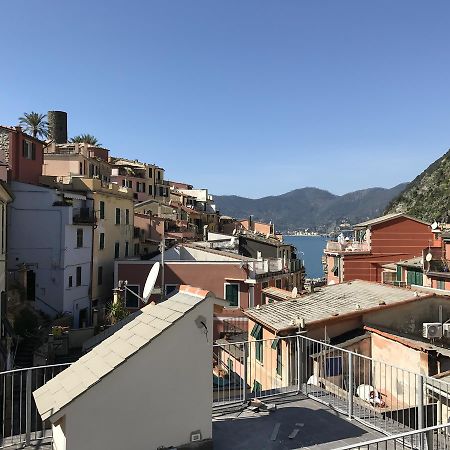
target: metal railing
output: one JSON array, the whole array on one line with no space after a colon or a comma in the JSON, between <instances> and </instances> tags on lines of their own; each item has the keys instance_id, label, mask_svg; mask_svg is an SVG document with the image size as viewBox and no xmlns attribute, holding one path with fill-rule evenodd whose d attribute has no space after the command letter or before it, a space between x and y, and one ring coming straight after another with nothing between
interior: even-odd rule
<instances>
[{"instance_id":1,"label":"metal railing","mask_svg":"<svg viewBox=\"0 0 450 450\"><path fill-rule=\"evenodd\" d=\"M393 449L406 449L429 450L433 449L438 450L448 450L450 447L450 440L448 436L450 424L443 424L419 430L410 431L392 436L376 439L338 448L337 450L370 450Z\"/></svg>"},{"instance_id":2,"label":"metal railing","mask_svg":"<svg viewBox=\"0 0 450 450\"><path fill-rule=\"evenodd\" d=\"M442 380L420 374L388 363L377 361L361 353L370 350L370 336L355 337L349 345L360 354L300 335L267 340L257 339L251 341L214 345L213 358L214 375L213 394L214 407L237 402L245 402L251 398L262 398L290 392L304 394L364 424L385 434L390 435L447 423L450 418L450 384ZM256 324L249 334L258 337L261 330Z\"/></svg>"},{"instance_id":3,"label":"metal railing","mask_svg":"<svg viewBox=\"0 0 450 450\"><path fill-rule=\"evenodd\" d=\"M73 211L73 223L76 224L92 224L96 222L96 216L94 211L90 208L86 207L87 208L74 208Z\"/></svg>"},{"instance_id":4,"label":"metal railing","mask_svg":"<svg viewBox=\"0 0 450 450\"><path fill-rule=\"evenodd\" d=\"M2 426L0 440L0 449L23 444L27 445L34 441L50 438L52 437L51 427L49 422L43 422L37 410L32 392L40 387L52 378L69 366L71 364L60 364L54 365L44 366L0 372L0 392L1 406L0 410Z\"/></svg>"}]
</instances>

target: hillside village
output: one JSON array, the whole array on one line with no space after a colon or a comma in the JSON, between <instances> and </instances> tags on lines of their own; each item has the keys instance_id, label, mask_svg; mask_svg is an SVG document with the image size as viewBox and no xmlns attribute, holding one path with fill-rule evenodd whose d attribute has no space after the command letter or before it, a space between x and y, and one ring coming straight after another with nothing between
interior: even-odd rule
<instances>
[{"instance_id":1,"label":"hillside village","mask_svg":"<svg viewBox=\"0 0 450 450\"><path fill-rule=\"evenodd\" d=\"M163 166L113 155L89 136L75 142L68 139L67 113L49 110L49 139L39 139L18 126L0 126L1 293L0 385L3 424L2 445L48 445L57 450L77 448L127 449L127 435L111 437L111 430L127 420L129 406L138 418L126 426L136 439L130 448L237 448L263 448L268 439L288 443L300 433L299 419L308 424L310 443L334 442L334 448L358 448L344 446L408 432L411 444L428 426L428 448L446 448L448 436L440 433L450 419L450 255L450 230L444 222L432 224L398 211L353 225L352 237L341 235L325 247L323 258L325 282L318 284L306 279L300 250L285 242L273 224L221 215L208 191L181 180L167 180ZM343 422L338 422L325 439L312 423L330 408L340 414L334 420L347 416L374 431L338 434ZM236 443L236 429L245 430L248 413L265 424L260 433L244 433ZM171 416L178 424L175 431L157 421ZM146 287L153 268L160 268L151 291ZM280 430L279 414L286 414L286 425ZM189 381L189 390L180 385L180 375ZM79 433L79 429L89 430L95 420L95 432ZM147 415L152 432L145 435ZM288 406L305 414L289 413ZM88 407L92 415L82 413Z\"/></svg>"}]
</instances>

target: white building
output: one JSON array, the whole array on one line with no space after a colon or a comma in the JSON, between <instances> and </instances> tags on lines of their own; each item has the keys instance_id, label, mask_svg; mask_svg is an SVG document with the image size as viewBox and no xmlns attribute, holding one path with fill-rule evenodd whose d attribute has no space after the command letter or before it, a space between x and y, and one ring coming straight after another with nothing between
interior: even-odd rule
<instances>
[{"instance_id":1,"label":"white building","mask_svg":"<svg viewBox=\"0 0 450 450\"><path fill-rule=\"evenodd\" d=\"M179 292L161 304L150 304L138 312L133 319L61 373L33 393L37 408L43 420L49 419L53 427L53 450L121 450L128 449L139 450L176 448L191 449L212 449L212 353L213 327L212 323L213 307L217 300L210 292L187 286L181 286Z\"/></svg>"},{"instance_id":2,"label":"white building","mask_svg":"<svg viewBox=\"0 0 450 450\"><path fill-rule=\"evenodd\" d=\"M35 302L36 308L52 316L58 313L70 313L73 317L73 327L87 325L89 321L89 291L91 280L92 236L95 217L92 207L92 200L86 199L86 196L72 192L65 192L39 186L12 181L11 189L15 200L9 205L8 223L9 227L8 254L8 267L13 277L24 285L27 300Z\"/></svg>"}]
</instances>

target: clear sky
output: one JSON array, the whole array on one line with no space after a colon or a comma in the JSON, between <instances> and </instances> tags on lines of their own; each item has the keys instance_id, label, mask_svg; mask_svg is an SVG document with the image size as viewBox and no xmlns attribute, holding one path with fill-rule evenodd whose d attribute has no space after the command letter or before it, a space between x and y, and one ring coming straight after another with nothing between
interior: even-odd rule
<instances>
[{"instance_id":1,"label":"clear sky","mask_svg":"<svg viewBox=\"0 0 450 450\"><path fill-rule=\"evenodd\" d=\"M303 186L317 186L338 194L357 189L374 186L390 187L413 178L450 147L450 1L380 0L375 1L347 0L167 0L153 1L17 0L2 2L0 36L0 124L14 125L23 112L59 109L69 112L69 135L92 133L115 154L164 166L167 178L209 188L212 194L236 194L253 197L282 193Z\"/></svg>"}]
</instances>

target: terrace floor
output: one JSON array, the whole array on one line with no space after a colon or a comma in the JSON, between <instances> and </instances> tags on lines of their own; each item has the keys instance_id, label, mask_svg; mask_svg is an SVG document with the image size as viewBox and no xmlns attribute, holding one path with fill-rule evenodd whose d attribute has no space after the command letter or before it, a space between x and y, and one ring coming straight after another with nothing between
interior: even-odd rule
<instances>
[{"instance_id":1,"label":"terrace floor","mask_svg":"<svg viewBox=\"0 0 450 450\"><path fill-rule=\"evenodd\" d=\"M300 449L329 450L378 438L383 435L362 425L355 421L349 421L346 417L329 407L306 397L295 394L274 400L269 400L265 403L277 403L277 411L269 412L254 412L241 407L220 411L215 410L213 421L213 432L214 450L289 450Z\"/></svg>"}]
</instances>

